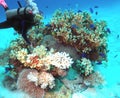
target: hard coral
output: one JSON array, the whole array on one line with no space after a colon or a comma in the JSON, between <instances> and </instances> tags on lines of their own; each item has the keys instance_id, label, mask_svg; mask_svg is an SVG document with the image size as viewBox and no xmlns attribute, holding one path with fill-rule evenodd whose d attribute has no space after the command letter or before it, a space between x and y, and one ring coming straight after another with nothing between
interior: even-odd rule
<instances>
[{"instance_id":1,"label":"hard coral","mask_svg":"<svg viewBox=\"0 0 120 98\"><path fill-rule=\"evenodd\" d=\"M52 75L52 74L45 72L39 72L41 73L35 72L30 72L27 76L28 80L35 83L36 86L39 86L43 89L49 88L52 89L55 85L54 80L55 80L53 76Z\"/></svg>"}]
</instances>

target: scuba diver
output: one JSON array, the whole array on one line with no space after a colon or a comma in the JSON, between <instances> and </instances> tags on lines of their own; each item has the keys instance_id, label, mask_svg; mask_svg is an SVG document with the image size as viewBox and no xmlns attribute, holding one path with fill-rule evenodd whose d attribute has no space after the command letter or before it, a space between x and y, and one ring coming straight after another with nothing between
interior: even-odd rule
<instances>
[{"instance_id":1,"label":"scuba diver","mask_svg":"<svg viewBox=\"0 0 120 98\"><path fill-rule=\"evenodd\" d=\"M28 45L32 45L32 43L28 40L27 35L28 30L33 26L37 24L38 23L34 21L34 18L35 14L33 12L32 8L28 6L26 7L22 7L19 1L18 2L19 8L15 9L13 9L9 10L8 6L4 0L0 0L0 5L2 5L5 10L6 16L6 21L5 21L1 23L0 24L0 29L10 28L11 27L15 29L13 30L15 30L20 34L21 34L24 39L27 43Z\"/></svg>"}]
</instances>

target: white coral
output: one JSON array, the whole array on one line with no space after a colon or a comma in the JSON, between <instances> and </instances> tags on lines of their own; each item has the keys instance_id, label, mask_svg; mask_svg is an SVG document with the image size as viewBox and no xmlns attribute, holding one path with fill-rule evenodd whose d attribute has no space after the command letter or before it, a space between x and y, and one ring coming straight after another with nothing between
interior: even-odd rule
<instances>
[{"instance_id":1,"label":"white coral","mask_svg":"<svg viewBox=\"0 0 120 98\"><path fill-rule=\"evenodd\" d=\"M38 85L38 73L37 72L35 73L36 72L31 72L27 75L27 79L32 82L34 82L37 87Z\"/></svg>"},{"instance_id":2,"label":"white coral","mask_svg":"<svg viewBox=\"0 0 120 98\"><path fill-rule=\"evenodd\" d=\"M39 80L38 83L41 87L42 88L44 89L48 87L52 89L55 85L54 79L55 81L55 79L52 75L52 74L45 72L41 72L39 76Z\"/></svg>"},{"instance_id":3,"label":"white coral","mask_svg":"<svg viewBox=\"0 0 120 98\"><path fill-rule=\"evenodd\" d=\"M55 66L56 67L60 68L61 69L66 69L70 67L72 67L70 66L74 63L73 62L72 58L70 58L69 54L68 54L64 52L57 52L55 53L51 55L50 54L51 60L51 64Z\"/></svg>"},{"instance_id":4,"label":"white coral","mask_svg":"<svg viewBox=\"0 0 120 98\"><path fill-rule=\"evenodd\" d=\"M27 75L27 79L32 82L34 82L36 86L40 86L42 89L46 89L48 87L52 89L55 85L54 79L55 81L55 79L52 75L52 74L45 72L37 73L39 72L31 72Z\"/></svg>"}]
</instances>

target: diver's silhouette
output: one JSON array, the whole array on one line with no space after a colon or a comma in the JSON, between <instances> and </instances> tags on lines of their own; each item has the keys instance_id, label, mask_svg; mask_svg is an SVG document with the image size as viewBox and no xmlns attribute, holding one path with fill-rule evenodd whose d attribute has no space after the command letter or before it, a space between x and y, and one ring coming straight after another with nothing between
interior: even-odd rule
<instances>
[{"instance_id":1,"label":"diver's silhouette","mask_svg":"<svg viewBox=\"0 0 120 98\"><path fill-rule=\"evenodd\" d=\"M18 2L19 8L17 9L11 9L10 11L5 1L4 0L0 0L0 6L1 4L4 8L6 13L6 19L7 17L6 21L5 21L1 23L0 24L0 29L8 28L13 27L18 33L22 35L22 36L25 40L27 43L27 44L31 45L31 42L28 40L27 35L27 31L33 26L37 24L34 22L34 18L35 14L32 13L32 9L29 7L22 7L19 1Z\"/></svg>"}]
</instances>

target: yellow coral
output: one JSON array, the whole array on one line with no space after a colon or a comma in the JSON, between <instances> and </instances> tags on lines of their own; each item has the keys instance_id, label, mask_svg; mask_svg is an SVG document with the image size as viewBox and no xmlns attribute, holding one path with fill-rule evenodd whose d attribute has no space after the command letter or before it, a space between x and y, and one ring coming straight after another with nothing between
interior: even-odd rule
<instances>
[{"instance_id":1,"label":"yellow coral","mask_svg":"<svg viewBox=\"0 0 120 98\"><path fill-rule=\"evenodd\" d=\"M27 53L28 55L27 49L23 48L23 49L19 51L15 54L17 54L16 58L17 56L17 59L21 61L21 63L25 63L26 61Z\"/></svg>"}]
</instances>

